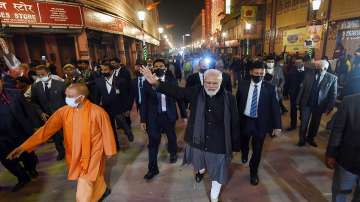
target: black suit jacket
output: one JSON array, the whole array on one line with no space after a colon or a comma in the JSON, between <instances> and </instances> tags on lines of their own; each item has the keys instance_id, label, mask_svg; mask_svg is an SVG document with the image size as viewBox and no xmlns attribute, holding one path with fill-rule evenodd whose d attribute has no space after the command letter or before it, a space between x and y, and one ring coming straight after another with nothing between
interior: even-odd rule
<instances>
[{"instance_id":1,"label":"black suit jacket","mask_svg":"<svg viewBox=\"0 0 360 202\"><path fill-rule=\"evenodd\" d=\"M113 75L112 87L109 95L107 90L105 78L104 77L100 77L95 80L93 95L95 104L102 106L109 115L111 118L115 118L115 116L119 115L127 111L131 108L130 106L128 88L129 90L129 83L118 77L114 76Z\"/></svg>"},{"instance_id":2,"label":"black suit jacket","mask_svg":"<svg viewBox=\"0 0 360 202\"><path fill-rule=\"evenodd\" d=\"M257 117L258 129L259 135L265 135L266 133L270 133L274 129L281 129L281 116L280 107L276 97L275 87L271 84L267 82L263 81L261 87L260 95L259 99L258 108L258 119ZM245 117L244 113L248 97L249 88L250 88L251 81L240 81L239 84L237 94L237 99L238 107L240 115L240 129L243 131L245 128Z\"/></svg>"},{"instance_id":3,"label":"black suit jacket","mask_svg":"<svg viewBox=\"0 0 360 202\"><path fill-rule=\"evenodd\" d=\"M202 86L201 85L201 79L200 81L199 73L195 73L191 75L190 75L187 80L186 83L186 87L192 87L198 85ZM229 92L232 92L232 88L230 76L227 74L226 73L222 73L223 80L222 83L222 87Z\"/></svg>"},{"instance_id":4,"label":"black suit jacket","mask_svg":"<svg viewBox=\"0 0 360 202\"><path fill-rule=\"evenodd\" d=\"M337 93L337 77L334 75L330 73L326 72L324 76L319 85L320 85L319 96L319 102L318 107L321 112L324 112L331 111L335 105L336 101ZM313 84L316 80L316 75L314 71L309 71L305 73L305 75L304 79L301 85L301 88L298 97L298 105L300 105L300 107L306 107L308 103L311 96L311 93Z\"/></svg>"},{"instance_id":5,"label":"black suit jacket","mask_svg":"<svg viewBox=\"0 0 360 202\"><path fill-rule=\"evenodd\" d=\"M125 87L122 87L122 95L127 98L126 110L129 111L131 111L132 104L131 89L131 75L129 70L124 66L118 70L118 74L116 75L119 85L123 85Z\"/></svg>"},{"instance_id":6,"label":"black suit jacket","mask_svg":"<svg viewBox=\"0 0 360 202\"><path fill-rule=\"evenodd\" d=\"M53 114L55 111L65 105L65 91L66 87L64 82L52 79L51 84L49 101L46 97L43 82L40 81L33 84L31 90L31 101L36 107L38 113L40 114L43 112L49 115Z\"/></svg>"},{"instance_id":7,"label":"black suit jacket","mask_svg":"<svg viewBox=\"0 0 360 202\"><path fill-rule=\"evenodd\" d=\"M359 122L360 118L360 94L357 94L344 97L343 101L336 114L334 123L327 148L326 155L332 157L336 158L337 162L344 168L349 171L355 174L360 175L360 126Z\"/></svg>"},{"instance_id":8,"label":"black suit jacket","mask_svg":"<svg viewBox=\"0 0 360 202\"><path fill-rule=\"evenodd\" d=\"M159 100L158 99L157 92L146 80L144 83L144 91L142 103L140 112L141 118L141 122L149 124L156 124L156 118L158 114L158 104ZM186 118L187 117L185 108L182 100L178 100L178 101L172 97L168 96L166 96L166 112L169 119L171 121L175 122L177 119L177 111L176 102L177 102L179 107L181 116L182 118ZM165 77L165 82L176 86L178 85L176 79L169 73L167 73Z\"/></svg>"}]
</instances>

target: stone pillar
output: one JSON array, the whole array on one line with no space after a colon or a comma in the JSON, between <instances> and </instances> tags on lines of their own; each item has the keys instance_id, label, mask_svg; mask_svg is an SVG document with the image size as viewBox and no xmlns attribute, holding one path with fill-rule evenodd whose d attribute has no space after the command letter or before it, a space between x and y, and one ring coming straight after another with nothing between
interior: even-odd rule
<instances>
[{"instance_id":1,"label":"stone pillar","mask_svg":"<svg viewBox=\"0 0 360 202\"><path fill-rule=\"evenodd\" d=\"M128 65L127 60L126 62L125 48L124 41L124 37L122 35L118 35L117 38L117 47L118 53L116 54L120 57L119 58L123 64Z\"/></svg>"},{"instance_id":2,"label":"stone pillar","mask_svg":"<svg viewBox=\"0 0 360 202\"><path fill-rule=\"evenodd\" d=\"M129 45L130 59L130 64L128 64L132 67L130 68L134 68L137 58L136 42L135 39L131 39L131 41Z\"/></svg>"},{"instance_id":3,"label":"stone pillar","mask_svg":"<svg viewBox=\"0 0 360 202\"><path fill-rule=\"evenodd\" d=\"M56 37L53 35L47 35L43 37L45 48L46 54L46 58L47 58L49 62L54 63L57 69L56 70L57 74L61 76L62 76L62 68L61 59L58 46L57 44Z\"/></svg>"},{"instance_id":4,"label":"stone pillar","mask_svg":"<svg viewBox=\"0 0 360 202\"><path fill-rule=\"evenodd\" d=\"M75 36L75 40L76 56L77 60L90 60L89 48L88 43L87 35L86 31L82 31L79 35Z\"/></svg>"}]
</instances>

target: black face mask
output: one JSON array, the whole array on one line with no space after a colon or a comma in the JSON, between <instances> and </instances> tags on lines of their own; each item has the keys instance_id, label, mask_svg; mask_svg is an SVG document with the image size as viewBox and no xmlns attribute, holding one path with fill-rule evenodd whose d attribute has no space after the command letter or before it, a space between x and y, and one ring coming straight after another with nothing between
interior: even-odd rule
<instances>
[{"instance_id":1,"label":"black face mask","mask_svg":"<svg viewBox=\"0 0 360 202\"><path fill-rule=\"evenodd\" d=\"M138 77L142 76L143 75L139 72L141 71L135 71L135 75Z\"/></svg>"},{"instance_id":2,"label":"black face mask","mask_svg":"<svg viewBox=\"0 0 360 202\"><path fill-rule=\"evenodd\" d=\"M264 77L262 76L253 76L252 74L251 78L253 82L258 83L264 79Z\"/></svg>"},{"instance_id":3,"label":"black face mask","mask_svg":"<svg viewBox=\"0 0 360 202\"><path fill-rule=\"evenodd\" d=\"M110 77L111 75L112 74L108 72L107 73L103 73L101 74L105 77Z\"/></svg>"},{"instance_id":4,"label":"black face mask","mask_svg":"<svg viewBox=\"0 0 360 202\"><path fill-rule=\"evenodd\" d=\"M153 71L155 72L153 73L155 73L157 77L163 77L165 75L166 71L166 69L157 69Z\"/></svg>"}]
</instances>

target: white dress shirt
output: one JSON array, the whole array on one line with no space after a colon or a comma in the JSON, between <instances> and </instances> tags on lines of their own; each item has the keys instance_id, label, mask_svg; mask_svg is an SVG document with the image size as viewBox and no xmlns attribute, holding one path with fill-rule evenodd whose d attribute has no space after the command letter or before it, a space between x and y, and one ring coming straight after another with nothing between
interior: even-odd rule
<instances>
[{"instance_id":1,"label":"white dress shirt","mask_svg":"<svg viewBox=\"0 0 360 202\"><path fill-rule=\"evenodd\" d=\"M161 110L162 112L166 112L166 96L163 94L161 94ZM159 79L163 82L165 82L165 76L164 76Z\"/></svg>"},{"instance_id":2,"label":"white dress shirt","mask_svg":"<svg viewBox=\"0 0 360 202\"><path fill-rule=\"evenodd\" d=\"M144 87L143 86L144 80L145 80L144 76L140 76L142 77L138 77L138 96L139 94L138 101L140 105L142 101L141 89L140 86Z\"/></svg>"},{"instance_id":3,"label":"white dress shirt","mask_svg":"<svg viewBox=\"0 0 360 202\"><path fill-rule=\"evenodd\" d=\"M105 78L105 82L108 93L109 95L111 93L113 78L114 74L112 74L110 78Z\"/></svg>"},{"instance_id":4,"label":"white dress shirt","mask_svg":"<svg viewBox=\"0 0 360 202\"><path fill-rule=\"evenodd\" d=\"M200 72L199 73L199 77L202 87L204 82L204 80L203 82L204 78L204 74Z\"/></svg>"},{"instance_id":5,"label":"white dress shirt","mask_svg":"<svg viewBox=\"0 0 360 202\"><path fill-rule=\"evenodd\" d=\"M50 80L47 82L42 82L44 91L45 91L45 87L46 83L47 83L48 90L49 88L50 90L51 86L52 79L48 79Z\"/></svg>"},{"instance_id":6,"label":"white dress shirt","mask_svg":"<svg viewBox=\"0 0 360 202\"><path fill-rule=\"evenodd\" d=\"M249 117L250 117L251 107L253 94L255 87L256 84L257 86L257 92L258 90L257 99L257 108L258 110L258 106L260 95L262 83L264 81L261 81L258 83L257 84L252 81L251 81L248 93L248 95L245 109L244 114L245 115ZM258 114L257 113L256 111L256 118Z\"/></svg>"}]
</instances>

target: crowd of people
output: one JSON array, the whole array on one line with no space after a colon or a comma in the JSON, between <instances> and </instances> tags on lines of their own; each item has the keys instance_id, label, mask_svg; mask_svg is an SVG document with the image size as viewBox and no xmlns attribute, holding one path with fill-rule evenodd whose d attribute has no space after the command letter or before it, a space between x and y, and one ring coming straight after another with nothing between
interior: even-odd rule
<instances>
[{"instance_id":1,"label":"crowd of people","mask_svg":"<svg viewBox=\"0 0 360 202\"><path fill-rule=\"evenodd\" d=\"M317 148L316 137L323 114L330 114L336 106L338 109L329 125L331 133L326 154L326 165L335 170L333 184L333 201L345 201L347 193L351 193L353 185L357 184L354 201L359 200L360 149L359 128L357 121L360 116L359 97L360 89L360 48L350 62L344 62L341 56L335 63L325 58L316 61L308 55L274 55L250 57L236 57L223 56L206 52L183 56L179 55L165 59L155 58L144 61L138 60L134 67L126 67L118 58L104 59L99 65L89 65L89 61L79 61L74 64L65 64L61 73L51 64L22 64L9 51L4 51L5 64L1 67L0 90L0 161L19 181L12 189L15 193L39 175L36 169L38 161L34 149L39 145L46 142L54 142L57 153L57 161L66 160L68 167L68 180L78 180L76 201L101 201L111 193L104 179L105 161L121 148L117 130L122 129L130 142L134 141L130 112L134 104L140 117L141 127L148 136L148 171L143 178L149 181L159 174L158 155L162 133L166 134L168 143L169 163L176 163L178 159L176 121L181 117L186 124L184 155L183 162L193 166L195 181L200 183L206 172L211 180L210 200L214 202L218 201L222 185L226 184L229 178L229 168L234 152L241 152L241 161L244 165L249 162L250 172L250 183L255 186L260 182L258 173L264 143L266 136L275 137L283 135L281 117L287 114L288 110L282 101L289 98L290 102L290 124L285 130L290 131L297 130L300 110L300 122L298 144L300 148L308 144ZM352 66L344 71L344 64ZM249 159L250 145L253 151Z\"/></svg>"}]
</instances>

